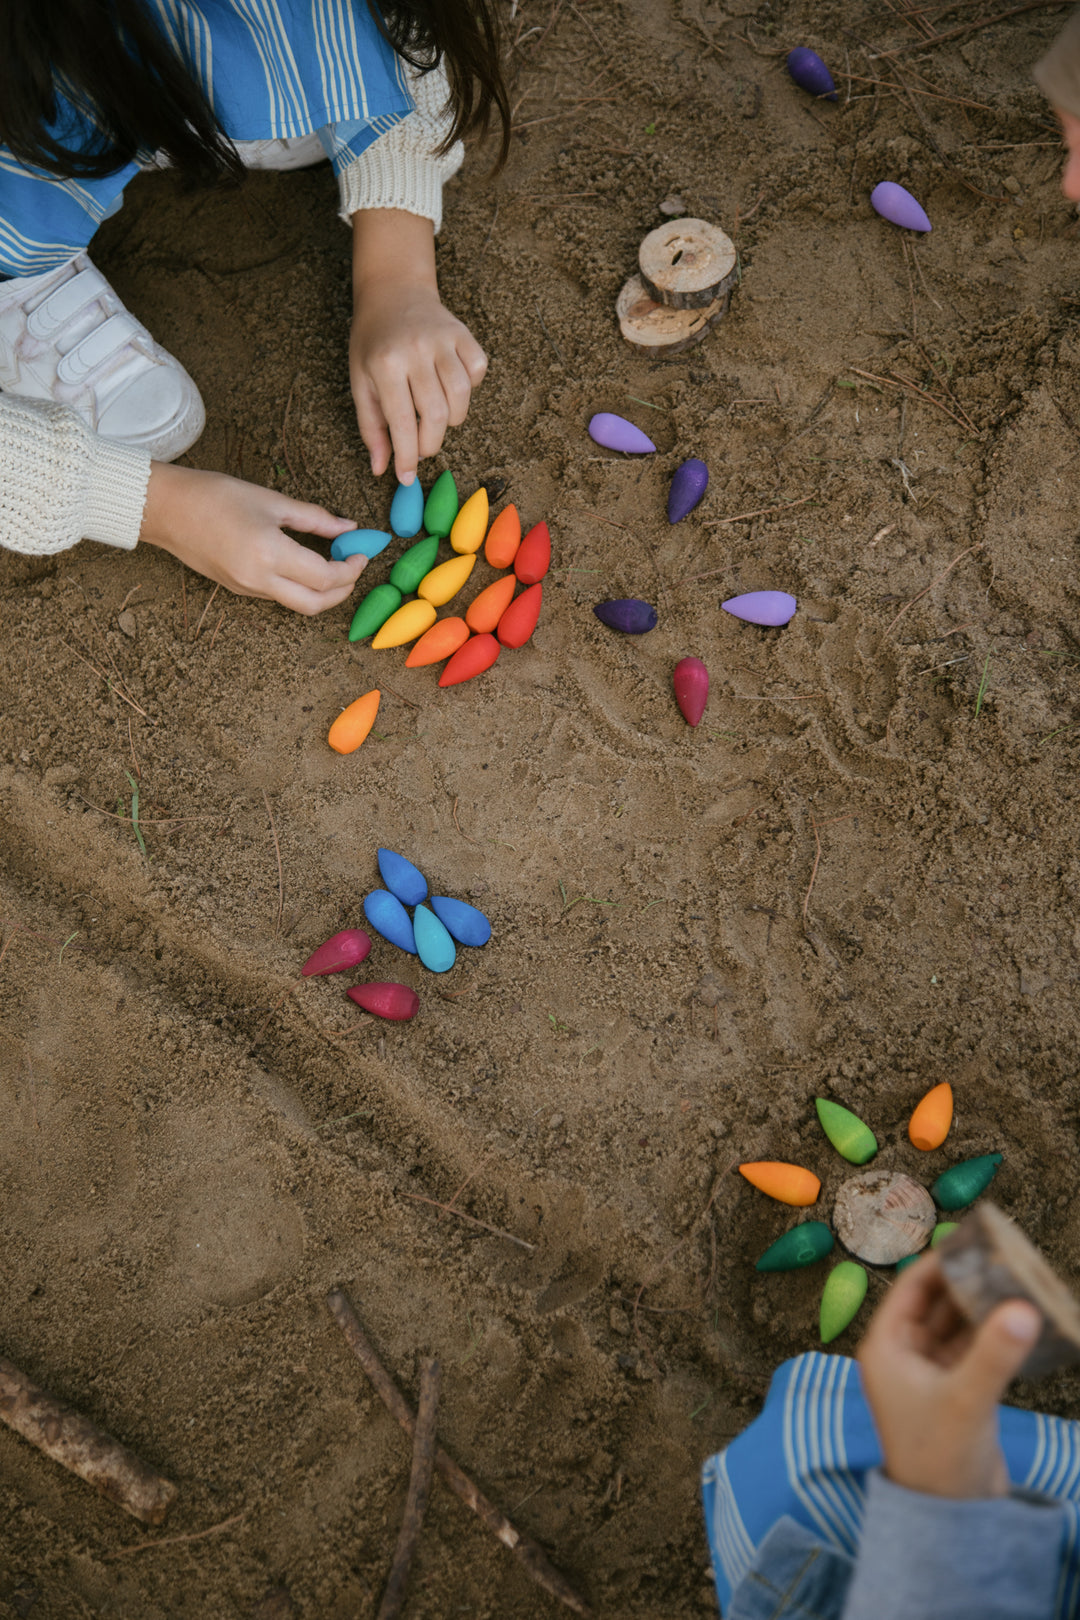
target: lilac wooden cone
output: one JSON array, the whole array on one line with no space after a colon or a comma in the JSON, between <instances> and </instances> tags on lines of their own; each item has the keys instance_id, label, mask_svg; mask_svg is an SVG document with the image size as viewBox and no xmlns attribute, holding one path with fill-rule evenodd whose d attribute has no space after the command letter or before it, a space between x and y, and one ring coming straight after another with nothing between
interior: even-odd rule
<instances>
[{"instance_id":1,"label":"lilac wooden cone","mask_svg":"<svg viewBox=\"0 0 1080 1620\"><path fill-rule=\"evenodd\" d=\"M591 419L588 426L588 432L595 442L604 447L617 451L640 454L656 451L656 445L636 426L622 417L608 413L597 413Z\"/></svg>"},{"instance_id":2,"label":"lilac wooden cone","mask_svg":"<svg viewBox=\"0 0 1080 1620\"><path fill-rule=\"evenodd\" d=\"M744 621L764 626L777 627L786 625L795 613L797 606L796 599L788 593L776 591L758 591L744 594L722 603L722 608L733 616Z\"/></svg>"},{"instance_id":3,"label":"lilac wooden cone","mask_svg":"<svg viewBox=\"0 0 1080 1620\"><path fill-rule=\"evenodd\" d=\"M700 723L707 703L709 687L709 676L705 664L697 657L686 657L677 664L673 672L673 685L677 704L684 718L690 726L695 727Z\"/></svg>"},{"instance_id":4,"label":"lilac wooden cone","mask_svg":"<svg viewBox=\"0 0 1080 1620\"><path fill-rule=\"evenodd\" d=\"M924 233L932 231L931 222L919 203L907 190L895 182L883 181L876 186L870 196L871 206L884 218L901 227Z\"/></svg>"},{"instance_id":5,"label":"lilac wooden cone","mask_svg":"<svg viewBox=\"0 0 1080 1620\"><path fill-rule=\"evenodd\" d=\"M700 459L692 458L682 464L673 475L667 503L667 515L671 524L677 523L687 516L701 501L706 491L709 479L708 469Z\"/></svg>"}]
</instances>

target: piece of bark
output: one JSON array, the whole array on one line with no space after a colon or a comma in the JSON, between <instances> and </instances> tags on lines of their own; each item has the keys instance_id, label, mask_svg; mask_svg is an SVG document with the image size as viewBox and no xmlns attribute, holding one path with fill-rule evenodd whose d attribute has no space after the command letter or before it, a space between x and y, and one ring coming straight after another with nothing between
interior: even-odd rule
<instances>
[{"instance_id":1,"label":"piece of bark","mask_svg":"<svg viewBox=\"0 0 1080 1620\"><path fill-rule=\"evenodd\" d=\"M435 1468L453 1491L518 1559L534 1581L576 1613L588 1617L592 1612L560 1572L552 1566L539 1545L517 1529L483 1494L441 1447L436 1447ZM413 1437L416 1420L410 1407L381 1363L361 1327L351 1303L343 1290L335 1289L327 1297L328 1306L351 1348L385 1405L408 1435Z\"/></svg>"},{"instance_id":2,"label":"piece of bark","mask_svg":"<svg viewBox=\"0 0 1080 1620\"><path fill-rule=\"evenodd\" d=\"M13 1364L0 1357L0 1420L59 1464L75 1474L144 1523L157 1526L164 1522L178 1488L83 1416L36 1385Z\"/></svg>"},{"instance_id":3,"label":"piece of bark","mask_svg":"<svg viewBox=\"0 0 1080 1620\"><path fill-rule=\"evenodd\" d=\"M404 1514L390 1573L376 1620L397 1620L405 1595L406 1583L426 1512L435 1459L436 1419L442 1368L437 1360L426 1358L422 1365L420 1392L415 1429L411 1472Z\"/></svg>"},{"instance_id":4,"label":"piece of bark","mask_svg":"<svg viewBox=\"0 0 1080 1620\"><path fill-rule=\"evenodd\" d=\"M644 238L639 249L639 269L646 292L659 303L675 309L701 309L719 300L734 287L738 276L736 248L724 232L702 219L683 218L671 221L655 229Z\"/></svg>"},{"instance_id":5,"label":"piece of bark","mask_svg":"<svg viewBox=\"0 0 1080 1620\"><path fill-rule=\"evenodd\" d=\"M996 1205L985 1201L970 1212L936 1250L948 1289L961 1313L978 1325L1004 1300L1022 1299L1034 1304L1043 1316L1043 1331L1019 1373L1031 1379L1080 1361L1080 1304L1022 1232Z\"/></svg>"},{"instance_id":6,"label":"piece of bark","mask_svg":"<svg viewBox=\"0 0 1080 1620\"><path fill-rule=\"evenodd\" d=\"M699 342L720 320L729 308L730 292L701 308L685 309L669 307L656 301L647 290L640 275L634 275L623 286L616 301L616 312L622 337L639 352L651 355L675 354Z\"/></svg>"},{"instance_id":7,"label":"piece of bark","mask_svg":"<svg viewBox=\"0 0 1080 1620\"><path fill-rule=\"evenodd\" d=\"M892 1265L922 1249L929 1240L937 1219L934 1201L922 1185L902 1173L876 1169L848 1178L841 1187L834 1207L834 1228L842 1244L852 1253L871 1265Z\"/></svg>"}]
</instances>

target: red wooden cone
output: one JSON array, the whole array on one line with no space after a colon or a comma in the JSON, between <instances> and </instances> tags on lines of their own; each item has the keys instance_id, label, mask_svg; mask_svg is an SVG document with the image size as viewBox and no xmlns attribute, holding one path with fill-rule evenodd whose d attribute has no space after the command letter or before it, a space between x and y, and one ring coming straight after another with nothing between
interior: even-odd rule
<instances>
[{"instance_id":1,"label":"red wooden cone","mask_svg":"<svg viewBox=\"0 0 1080 1620\"><path fill-rule=\"evenodd\" d=\"M538 583L529 587L518 596L505 611L499 621L496 630L497 638L504 647L519 648L531 637L541 611L543 586Z\"/></svg>"},{"instance_id":2,"label":"red wooden cone","mask_svg":"<svg viewBox=\"0 0 1080 1620\"><path fill-rule=\"evenodd\" d=\"M388 1020L403 1021L413 1018L419 1009L419 999L412 989L402 983L377 981L351 987L347 991L347 995L364 1010Z\"/></svg>"},{"instance_id":3,"label":"red wooden cone","mask_svg":"<svg viewBox=\"0 0 1080 1620\"><path fill-rule=\"evenodd\" d=\"M358 929L347 929L334 935L309 956L301 970L302 976L324 975L339 972L363 962L371 951L371 939L365 931Z\"/></svg>"},{"instance_id":4,"label":"red wooden cone","mask_svg":"<svg viewBox=\"0 0 1080 1620\"><path fill-rule=\"evenodd\" d=\"M474 636L451 657L441 675L438 683L440 687L448 687L472 679L492 666L500 655L501 647L493 634L486 633Z\"/></svg>"},{"instance_id":5,"label":"red wooden cone","mask_svg":"<svg viewBox=\"0 0 1080 1620\"><path fill-rule=\"evenodd\" d=\"M551 537L546 522L541 521L532 528L522 541L514 559L514 570L519 580L526 585L532 585L540 581L549 569L551 557Z\"/></svg>"},{"instance_id":6,"label":"red wooden cone","mask_svg":"<svg viewBox=\"0 0 1080 1620\"><path fill-rule=\"evenodd\" d=\"M675 667L673 674L674 691L677 703L685 719L690 726L697 727L702 717L708 700L709 678L707 669L703 662L695 657L688 657L681 660Z\"/></svg>"}]
</instances>

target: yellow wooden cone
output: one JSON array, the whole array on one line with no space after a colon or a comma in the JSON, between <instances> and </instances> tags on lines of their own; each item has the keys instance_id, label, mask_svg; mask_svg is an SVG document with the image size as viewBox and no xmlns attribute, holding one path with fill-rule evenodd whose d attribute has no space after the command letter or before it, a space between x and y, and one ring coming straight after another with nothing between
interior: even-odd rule
<instances>
[{"instance_id":1,"label":"yellow wooden cone","mask_svg":"<svg viewBox=\"0 0 1080 1620\"><path fill-rule=\"evenodd\" d=\"M460 554L472 554L479 550L484 541L487 529L489 508L487 491L482 485L463 505L453 523L450 534L450 542L453 550Z\"/></svg>"},{"instance_id":2,"label":"yellow wooden cone","mask_svg":"<svg viewBox=\"0 0 1080 1620\"><path fill-rule=\"evenodd\" d=\"M417 589L418 595L434 607L442 606L460 590L469 578L475 564L475 552L454 557L434 568L422 579Z\"/></svg>"},{"instance_id":3,"label":"yellow wooden cone","mask_svg":"<svg viewBox=\"0 0 1080 1620\"><path fill-rule=\"evenodd\" d=\"M434 623L437 616L435 607L428 601L415 600L404 604L382 625L372 642L372 647L378 649L396 647L413 640L426 632Z\"/></svg>"}]
</instances>

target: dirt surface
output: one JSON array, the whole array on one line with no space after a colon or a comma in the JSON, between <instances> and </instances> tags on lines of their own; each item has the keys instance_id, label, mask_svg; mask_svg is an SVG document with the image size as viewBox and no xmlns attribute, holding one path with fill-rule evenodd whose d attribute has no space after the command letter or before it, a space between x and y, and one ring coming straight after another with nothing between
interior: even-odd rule
<instances>
[{"instance_id":1,"label":"dirt surface","mask_svg":"<svg viewBox=\"0 0 1080 1620\"><path fill-rule=\"evenodd\" d=\"M463 491L503 479L526 524L548 520L556 553L535 638L473 684L440 692L435 673L346 641L349 607L310 621L219 593L151 549L0 561L5 636L0 647L0 1351L174 1479L182 1493L164 1531L149 1531L0 1430L0 1615L53 1619L374 1615L409 1478L409 1449L328 1315L325 1294L341 1284L401 1389L415 1400L421 1354L443 1359L442 1443L606 1617L714 1614L696 1491L699 1463L752 1417L778 1359L814 1345L823 1268L764 1277L752 1261L795 1217L732 1173L739 1159L796 1159L822 1176L825 1215L847 1172L814 1119L816 1094L847 1103L879 1134L878 1163L929 1181L959 1158L1001 1150L995 1195L1067 1278L1077 1271L1077 829L1080 387L1075 217L1056 187L1061 151L1029 70L1066 15L1048 7L921 52L916 25L835 2L725 11L708 0L522 0L511 24L517 133L508 169L492 184L478 156L451 189L439 255L444 296L491 353L491 374L441 457ZM328 171L253 178L239 194L186 193L168 174L144 177L94 247L100 267L203 387L210 425L190 457L382 524L392 492L367 474L347 389L348 245ZM422 998L414 1023L379 1025L345 999L342 979L294 983L309 950L360 915L380 844L410 855L438 891L471 899L490 915L495 937L438 979L383 942L357 977L404 979ZM743 277L726 319L700 346L664 364L634 356L615 332L613 301L669 195L738 238ZM437 1483L407 1603L410 1616L539 1617L562 1611ZM957 1119L943 1150L917 1154L904 1129L917 1098L944 1077L955 1085ZM332 755L324 735L341 706L377 683L384 695L376 732L354 757ZM869 190L885 177L912 189L935 222L932 236L909 240L870 211ZM657 440L657 455L633 460L596 449L584 429L596 409L627 414ZM841 78L838 104L814 103L786 77L782 52L800 42L821 49ZM788 628L762 631L718 611L723 598L767 586L799 597ZM703 725L686 727L672 701L671 670L688 653L707 661L713 684ZM680 526L664 515L669 476L691 454L711 468L706 501ZM651 600L660 624L640 639L604 629L592 605L622 595ZM1018 1397L1080 1416L1080 1383L1064 1373ZM943 32L978 14L957 5L929 13ZM386 577L396 549L370 565L364 586Z\"/></svg>"}]
</instances>

